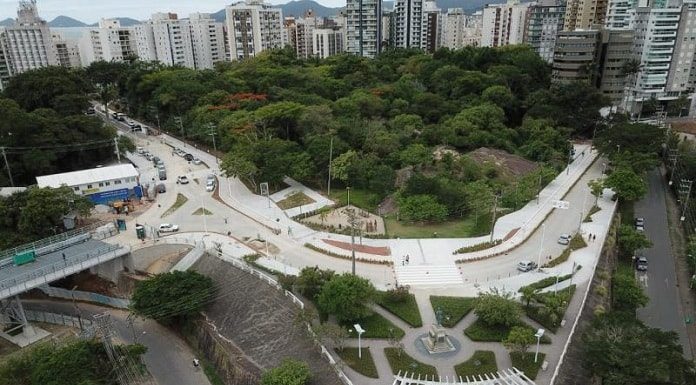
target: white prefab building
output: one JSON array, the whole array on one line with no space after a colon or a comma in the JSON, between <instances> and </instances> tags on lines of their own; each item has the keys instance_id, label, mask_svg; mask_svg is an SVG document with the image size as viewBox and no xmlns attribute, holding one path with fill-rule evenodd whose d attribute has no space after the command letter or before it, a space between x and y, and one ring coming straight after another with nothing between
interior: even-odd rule
<instances>
[{"instance_id":1,"label":"white prefab building","mask_svg":"<svg viewBox=\"0 0 696 385\"><path fill-rule=\"evenodd\" d=\"M42 188L46 187L57 188L63 186L67 186L72 188L75 194L87 196L96 204L106 204L110 202L126 199L134 195L138 197L142 197L142 190L139 184L139 173L132 164L119 164L119 165L96 168L36 177L38 187Z\"/></svg>"}]
</instances>

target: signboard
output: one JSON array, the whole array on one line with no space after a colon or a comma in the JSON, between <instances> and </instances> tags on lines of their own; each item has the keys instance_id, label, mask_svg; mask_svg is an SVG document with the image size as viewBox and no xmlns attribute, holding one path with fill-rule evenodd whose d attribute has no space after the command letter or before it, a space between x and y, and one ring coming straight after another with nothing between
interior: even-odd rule
<instances>
[{"instance_id":1,"label":"signboard","mask_svg":"<svg viewBox=\"0 0 696 385\"><path fill-rule=\"evenodd\" d=\"M568 209L569 207L569 202L567 201L557 200L552 202L553 207L559 209Z\"/></svg>"},{"instance_id":2,"label":"signboard","mask_svg":"<svg viewBox=\"0 0 696 385\"><path fill-rule=\"evenodd\" d=\"M89 198L96 204L107 204L110 202L123 200L128 198L129 194L129 188L123 188L125 189L112 190L89 195Z\"/></svg>"}]
</instances>

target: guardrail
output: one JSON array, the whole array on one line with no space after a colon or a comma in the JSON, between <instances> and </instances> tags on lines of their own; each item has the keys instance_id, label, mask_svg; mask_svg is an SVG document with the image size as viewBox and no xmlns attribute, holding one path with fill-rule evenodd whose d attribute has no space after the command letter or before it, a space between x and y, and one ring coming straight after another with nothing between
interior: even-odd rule
<instances>
[{"instance_id":1,"label":"guardrail","mask_svg":"<svg viewBox=\"0 0 696 385\"><path fill-rule=\"evenodd\" d=\"M97 293L89 292L85 291L71 290L45 285L42 285L37 288L47 295L52 297L66 299L74 299L80 301L96 303L116 308L127 309L130 303L130 299L117 298L111 297Z\"/></svg>"},{"instance_id":2,"label":"guardrail","mask_svg":"<svg viewBox=\"0 0 696 385\"><path fill-rule=\"evenodd\" d=\"M219 250L210 250L208 251L215 254L220 258L236 267L257 277L268 284L283 292L285 296L290 298L300 309L305 309L305 304L300 299L288 290L284 290L280 284L274 279L268 275L250 266L245 262L233 256L224 253ZM353 385L353 383L347 376L343 370L337 365L337 361L330 352L321 342L309 323L306 324L309 333L316 344L319 346L321 355L325 357L329 362L339 378L345 385Z\"/></svg>"},{"instance_id":3,"label":"guardrail","mask_svg":"<svg viewBox=\"0 0 696 385\"><path fill-rule=\"evenodd\" d=\"M66 257L66 260L43 266L37 268L0 281L0 298L5 298L15 294L30 290L42 284L48 284L48 283L66 276L89 268L130 252L130 248L117 245L109 245L76 255ZM118 250L123 250L123 253L119 254Z\"/></svg>"},{"instance_id":4,"label":"guardrail","mask_svg":"<svg viewBox=\"0 0 696 385\"><path fill-rule=\"evenodd\" d=\"M92 326L92 321L86 318L80 318L64 314L29 310L25 310L25 315L27 320L37 322L41 322L69 326L77 328L81 327L86 328Z\"/></svg>"}]
</instances>

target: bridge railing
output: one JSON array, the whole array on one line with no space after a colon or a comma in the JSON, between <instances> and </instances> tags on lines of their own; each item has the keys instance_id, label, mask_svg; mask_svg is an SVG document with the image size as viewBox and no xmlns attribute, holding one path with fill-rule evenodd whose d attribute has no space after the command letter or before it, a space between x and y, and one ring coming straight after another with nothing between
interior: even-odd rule
<instances>
[{"instance_id":1,"label":"bridge railing","mask_svg":"<svg viewBox=\"0 0 696 385\"><path fill-rule=\"evenodd\" d=\"M20 273L12 277L0 280L0 291L8 289L32 280L38 279L80 264L87 261L122 248L122 246L109 244L86 252L74 255L68 256L63 260L50 264L38 266L34 269Z\"/></svg>"}]
</instances>

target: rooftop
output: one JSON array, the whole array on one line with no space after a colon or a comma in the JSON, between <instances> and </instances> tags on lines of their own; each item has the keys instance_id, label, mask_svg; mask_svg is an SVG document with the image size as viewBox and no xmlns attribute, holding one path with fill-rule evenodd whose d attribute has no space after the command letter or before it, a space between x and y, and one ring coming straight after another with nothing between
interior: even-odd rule
<instances>
[{"instance_id":1,"label":"rooftop","mask_svg":"<svg viewBox=\"0 0 696 385\"><path fill-rule=\"evenodd\" d=\"M63 185L74 186L97 182L126 178L127 177L137 177L139 173L132 164L119 164L119 165L96 168L56 174L41 176L36 177L37 183L40 188L49 187L56 188Z\"/></svg>"}]
</instances>

